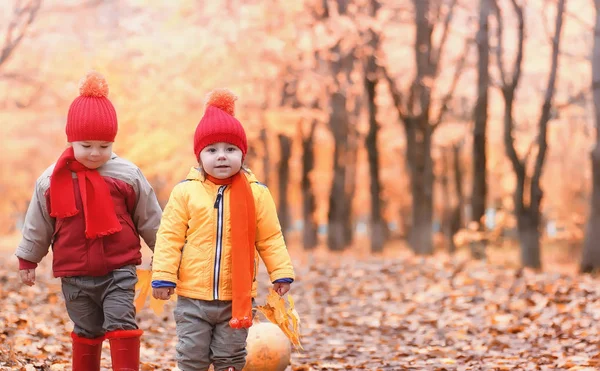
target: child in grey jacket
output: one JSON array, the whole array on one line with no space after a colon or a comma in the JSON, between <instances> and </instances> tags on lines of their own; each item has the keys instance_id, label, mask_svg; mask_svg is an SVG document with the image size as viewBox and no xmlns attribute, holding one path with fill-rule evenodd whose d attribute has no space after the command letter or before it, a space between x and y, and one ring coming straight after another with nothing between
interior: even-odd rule
<instances>
[{"instance_id":1,"label":"child in grey jacket","mask_svg":"<svg viewBox=\"0 0 600 371\"><path fill-rule=\"evenodd\" d=\"M140 339L142 332L136 325L134 299L137 280L136 267L142 261L140 234L148 246L153 250L162 212L152 188L138 167L114 154L111 149L118 129L116 111L107 97L108 88L105 78L94 72L87 75L80 86L80 96L73 101L68 112L66 131L69 146L55 163L45 170L38 180L26 215L22 239L15 253L19 260L20 277L23 283L32 286L35 282L35 268L53 245L53 276L61 278L67 313L75 325L71 335L73 348L72 361L73 371L100 371L102 341L109 338L113 370L139 370Z\"/></svg>"}]
</instances>

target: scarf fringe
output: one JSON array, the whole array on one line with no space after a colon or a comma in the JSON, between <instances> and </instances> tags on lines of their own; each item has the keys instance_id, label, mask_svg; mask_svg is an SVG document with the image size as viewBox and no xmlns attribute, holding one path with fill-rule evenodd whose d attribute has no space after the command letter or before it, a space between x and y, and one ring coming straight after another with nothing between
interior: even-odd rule
<instances>
[{"instance_id":1,"label":"scarf fringe","mask_svg":"<svg viewBox=\"0 0 600 371\"><path fill-rule=\"evenodd\" d=\"M74 216L78 214L79 212L80 211L76 209L75 211L67 212L61 214L53 212L49 215L55 218L66 218Z\"/></svg>"},{"instance_id":2,"label":"scarf fringe","mask_svg":"<svg viewBox=\"0 0 600 371\"><path fill-rule=\"evenodd\" d=\"M229 322L230 327L236 329L246 328L250 328L252 326L253 322L251 317L245 316L241 318L237 317L233 317Z\"/></svg>"}]
</instances>

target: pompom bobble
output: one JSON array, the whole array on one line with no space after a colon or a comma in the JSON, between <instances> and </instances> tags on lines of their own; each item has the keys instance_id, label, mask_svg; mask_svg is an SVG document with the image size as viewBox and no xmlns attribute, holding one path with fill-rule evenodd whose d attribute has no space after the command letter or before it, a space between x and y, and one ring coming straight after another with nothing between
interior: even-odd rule
<instances>
[{"instance_id":1,"label":"pompom bobble","mask_svg":"<svg viewBox=\"0 0 600 371\"><path fill-rule=\"evenodd\" d=\"M234 116L235 102L237 98L230 90L226 89L216 89L211 92L208 95L207 101L206 105L215 107L220 109L233 116Z\"/></svg>"},{"instance_id":2,"label":"pompom bobble","mask_svg":"<svg viewBox=\"0 0 600 371\"><path fill-rule=\"evenodd\" d=\"M105 78L99 73L94 71L90 71L80 82L79 86L80 96L91 97L107 97L109 91L107 82Z\"/></svg>"},{"instance_id":3,"label":"pompom bobble","mask_svg":"<svg viewBox=\"0 0 600 371\"><path fill-rule=\"evenodd\" d=\"M101 141L114 142L118 129L118 122L116 112L114 107L108 98L108 85L106 79L100 74L94 71L90 71L79 82L80 95L73 100L69 109L67 117L67 124L65 129L68 142L85 141L96 140Z\"/></svg>"}]
</instances>

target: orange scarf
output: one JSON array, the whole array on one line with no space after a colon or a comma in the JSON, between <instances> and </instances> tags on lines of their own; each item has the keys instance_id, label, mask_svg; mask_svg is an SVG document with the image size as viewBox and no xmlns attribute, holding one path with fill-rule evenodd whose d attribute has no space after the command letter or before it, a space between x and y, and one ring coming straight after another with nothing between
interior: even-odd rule
<instances>
[{"instance_id":1,"label":"orange scarf","mask_svg":"<svg viewBox=\"0 0 600 371\"><path fill-rule=\"evenodd\" d=\"M237 174L226 179L218 179L206 174L206 178L217 185L231 184L230 189L231 198L229 208L231 224L231 242L232 250L231 254L232 278L232 318L229 323L232 328L249 328L252 324L252 299L251 294L253 279L256 227L256 219L254 199L248 179L240 171Z\"/></svg>"},{"instance_id":2,"label":"orange scarf","mask_svg":"<svg viewBox=\"0 0 600 371\"><path fill-rule=\"evenodd\" d=\"M69 147L62 153L55 166L50 181L50 200L51 216L57 218L66 218L80 213L76 206L72 175L72 172L76 172L82 201L85 221L85 234L87 239L93 239L120 232L122 227L116 215L114 205L109 188L104 179L97 170L92 170L87 168L75 159L73 148Z\"/></svg>"}]
</instances>

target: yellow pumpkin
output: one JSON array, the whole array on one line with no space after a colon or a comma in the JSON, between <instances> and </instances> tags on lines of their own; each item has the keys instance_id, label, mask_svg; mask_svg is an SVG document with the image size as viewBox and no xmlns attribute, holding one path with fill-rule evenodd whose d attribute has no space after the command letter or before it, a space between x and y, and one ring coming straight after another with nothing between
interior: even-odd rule
<instances>
[{"instance_id":1,"label":"yellow pumpkin","mask_svg":"<svg viewBox=\"0 0 600 371\"><path fill-rule=\"evenodd\" d=\"M243 371L284 371L290 363L291 355L291 344L289 340L278 326L270 322L255 323L250 327L247 340L247 361Z\"/></svg>"}]
</instances>

